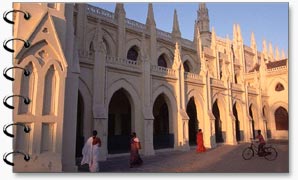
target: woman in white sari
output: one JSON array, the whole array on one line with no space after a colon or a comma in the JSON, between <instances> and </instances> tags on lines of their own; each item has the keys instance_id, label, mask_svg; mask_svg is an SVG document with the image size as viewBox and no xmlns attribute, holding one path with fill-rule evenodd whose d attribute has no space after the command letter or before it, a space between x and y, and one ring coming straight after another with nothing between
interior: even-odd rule
<instances>
[{"instance_id":1,"label":"woman in white sari","mask_svg":"<svg viewBox=\"0 0 298 180\"><path fill-rule=\"evenodd\" d=\"M100 138L96 137L97 135L97 131L94 130L93 132L93 136L88 139L83 148L82 152L83 158L81 162L81 165L86 164L88 164L90 172L99 172L99 147L101 146L101 142Z\"/></svg>"}]
</instances>

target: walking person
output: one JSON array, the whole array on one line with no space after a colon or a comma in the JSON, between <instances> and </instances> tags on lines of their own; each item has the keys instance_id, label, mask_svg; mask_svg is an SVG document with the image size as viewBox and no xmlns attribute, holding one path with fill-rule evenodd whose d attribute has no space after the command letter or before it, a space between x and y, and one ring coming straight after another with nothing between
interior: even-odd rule
<instances>
[{"instance_id":1,"label":"walking person","mask_svg":"<svg viewBox=\"0 0 298 180\"><path fill-rule=\"evenodd\" d=\"M83 158L80 165L87 164L89 165L89 171L92 172L99 172L99 148L101 145L101 141L99 137L97 137L97 132L98 131L94 130L91 137L88 139L83 148L82 152Z\"/></svg>"},{"instance_id":2,"label":"walking person","mask_svg":"<svg viewBox=\"0 0 298 180\"><path fill-rule=\"evenodd\" d=\"M141 145L139 139L137 137L135 132L133 132L131 136L130 145L131 146L130 153L130 168L134 167L135 166L141 165L143 162L139 154L139 149L141 149Z\"/></svg>"},{"instance_id":3,"label":"walking person","mask_svg":"<svg viewBox=\"0 0 298 180\"><path fill-rule=\"evenodd\" d=\"M197 147L196 152L205 152L206 150L205 146L204 145L203 134L201 129L199 129L197 135Z\"/></svg>"}]
</instances>

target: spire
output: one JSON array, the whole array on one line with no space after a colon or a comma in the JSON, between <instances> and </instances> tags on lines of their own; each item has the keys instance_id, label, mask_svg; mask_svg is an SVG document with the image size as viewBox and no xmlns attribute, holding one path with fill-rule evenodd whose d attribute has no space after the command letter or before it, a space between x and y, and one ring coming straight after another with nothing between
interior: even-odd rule
<instances>
[{"instance_id":1,"label":"spire","mask_svg":"<svg viewBox=\"0 0 298 180\"><path fill-rule=\"evenodd\" d=\"M237 42L238 37L237 33L236 24L233 24L233 41L236 42Z\"/></svg>"},{"instance_id":2,"label":"spire","mask_svg":"<svg viewBox=\"0 0 298 180\"><path fill-rule=\"evenodd\" d=\"M242 37L240 26L241 25L237 24L237 29L238 41L242 41L243 40Z\"/></svg>"},{"instance_id":3,"label":"spire","mask_svg":"<svg viewBox=\"0 0 298 180\"><path fill-rule=\"evenodd\" d=\"M252 31L251 36L251 48L255 50L256 48L256 43L254 34Z\"/></svg>"},{"instance_id":4,"label":"spire","mask_svg":"<svg viewBox=\"0 0 298 180\"><path fill-rule=\"evenodd\" d=\"M264 54L267 54L267 44L265 39L263 39L262 45L262 49Z\"/></svg>"},{"instance_id":5,"label":"spire","mask_svg":"<svg viewBox=\"0 0 298 180\"><path fill-rule=\"evenodd\" d=\"M200 31L201 33L204 32L210 32L209 19L208 9L207 8L205 3L200 3L199 6L199 10L197 12L197 20L200 27Z\"/></svg>"},{"instance_id":6,"label":"spire","mask_svg":"<svg viewBox=\"0 0 298 180\"><path fill-rule=\"evenodd\" d=\"M215 47L216 45L216 36L214 27L212 27L211 41L211 47Z\"/></svg>"},{"instance_id":7,"label":"spire","mask_svg":"<svg viewBox=\"0 0 298 180\"><path fill-rule=\"evenodd\" d=\"M202 56L202 44L201 39L199 26L198 25L196 32L196 37L197 51L199 54L200 59Z\"/></svg>"},{"instance_id":8,"label":"spire","mask_svg":"<svg viewBox=\"0 0 298 180\"><path fill-rule=\"evenodd\" d=\"M116 3L115 12L115 18L118 19L120 17L125 17L126 13L124 8L124 4L122 3Z\"/></svg>"},{"instance_id":9,"label":"spire","mask_svg":"<svg viewBox=\"0 0 298 180\"><path fill-rule=\"evenodd\" d=\"M281 59L286 59L285 53L283 48L281 54Z\"/></svg>"},{"instance_id":10,"label":"spire","mask_svg":"<svg viewBox=\"0 0 298 180\"><path fill-rule=\"evenodd\" d=\"M148 6L147 18L146 23L147 25L151 25L156 26L155 20L154 17L153 7L152 3L149 3Z\"/></svg>"},{"instance_id":11,"label":"spire","mask_svg":"<svg viewBox=\"0 0 298 180\"><path fill-rule=\"evenodd\" d=\"M181 48L178 42L177 41L175 45L174 58L174 69L178 69L183 68L181 57L181 56L180 52Z\"/></svg>"},{"instance_id":12,"label":"spire","mask_svg":"<svg viewBox=\"0 0 298 180\"><path fill-rule=\"evenodd\" d=\"M276 46L275 51L275 60L280 60L280 56L278 46Z\"/></svg>"},{"instance_id":13,"label":"spire","mask_svg":"<svg viewBox=\"0 0 298 180\"><path fill-rule=\"evenodd\" d=\"M273 58L273 50L271 42L269 44L269 59L272 60L273 60L274 56Z\"/></svg>"},{"instance_id":14,"label":"spire","mask_svg":"<svg viewBox=\"0 0 298 180\"><path fill-rule=\"evenodd\" d=\"M174 36L175 37L181 37L181 33L179 27L178 18L176 8L174 11L174 15L173 24L172 33Z\"/></svg>"},{"instance_id":15,"label":"spire","mask_svg":"<svg viewBox=\"0 0 298 180\"><path fill-rule=\"evenodd\" d=\"M262 50L264 57L264 61L266 59L267 60L268 59L267 55L268 57L267 44L265 39L263 39L262 44Z\"/></svg>"}]
</instances>

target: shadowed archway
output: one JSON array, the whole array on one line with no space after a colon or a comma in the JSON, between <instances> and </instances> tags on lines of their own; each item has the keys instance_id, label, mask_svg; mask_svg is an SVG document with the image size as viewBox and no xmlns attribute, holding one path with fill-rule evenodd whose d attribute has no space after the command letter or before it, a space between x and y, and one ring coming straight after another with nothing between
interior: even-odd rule
<instances>
[{"instance_id":1,"label":"shadowed archway","mask_svg":"<svg viewBox=\"0 0 298 180\"><path fill-rule=\"evenodd\" d=\"M120 89L114 93L109 104L108 130L108 153L110 154L123 153L129 152L130 148L130 144L131 122L131 104L129 100L128 94L124 89Z\"/></svg>"},{"instance_id":2,"label":"shadowed archway","mask_svg":"<svg viewBox=\"0 0 298 180\"><path fill-rule=\"evenodd\" d=\"M175 147L174 146L174 134L170 134L169 121L169 105L167 104L166 97L164 94L160 94L156 99L154 103L153 110L154 121L153 132L153 141L154 149L171 148Z\"/></svg>"},{"instance_id":3,"label":"shadowed archway","mask_svg":"<svg viewBox=\"0 0 298 180\"><path fill-rule=\"evenodd\" d=\"M187 107L186 111L189 118L189 124L188 122L189 130L189 145L196 145L196 134L198 129L198 125L197 114L196 105L194 99L194 97L192 97L189 101L187 105Z\"/></svg>"},{"instance_id":4,"label":"shadowed archway","mask_svg":"<svg viewBox=\"0 0 298 180\"><path fill-rule=\"evenodd\" d=\"M235 118L235 126L236 140L237 142L241 141L241 134L240 127L240 123L238 115L238 112L236 107L236 103L234 103L233 108L233 114Z\"/></svg>"},{"instance_id":5,"label":"shadowed archway","mask_svg":"<svg viewBox=\"0 0 298 180\"><path fill-rule=\"evenodd\" d=\"M213 105L212 110L212 112L215 118L215 131L216 139L216 143L220 143L224 142L222 132L222 122L220 116L220 112L218 107L218 103L217 100L216 100Z\"/></svg>"},{"instance_id":6,"label":"shadowed archway","mask_svg":"<svg viewBox=\"0 0 298 180\"><path fill-rule=\"evenodd\" d=\"M82 95L80 91L78 91L78 97L77 114L77 121L76 138L76 157L82 157L82 149L84 145L84 131L83 133L84 125L84 103Z\"/></svg>"},{"instance_id":7,"label":"shadowed archway","mask_svg":"<svg viewBox=\"0 0 298 180\"><path fill-rule=\"evenodd\" d=\"M255 128L255 122L253 114L252 105L250 105L249 110L249 114L252 120L252 125L251 123L252 127L252 133L254 139L256 137L255 133L256 135Z\"/></svg>"}]
</instances>

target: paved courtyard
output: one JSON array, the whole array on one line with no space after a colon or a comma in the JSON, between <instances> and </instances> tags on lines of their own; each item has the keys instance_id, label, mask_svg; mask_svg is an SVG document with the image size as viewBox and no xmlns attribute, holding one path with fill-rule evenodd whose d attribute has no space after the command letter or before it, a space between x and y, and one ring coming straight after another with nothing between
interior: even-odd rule
<instances>
[{"instance_id":1,"label":"paved courtyard","mask_svg":"<svg viewBox=\"0 0 298 180\"><path fill-rule=\"evenodd\" d=\"M191 147L191 151L176 151L158 152L153 156L141 156L144 162L142 166L135 168L129 168L128 161L129 163L129 155L118 157L108 158L108 160L100 163L100 172L127 172L132 173L136 172L139 173L143 172L152 173L181 173L179 172L188 173L289 173L289 147L287 141L273 141L269 143L272 144L278 152L278 156L276 160L272 161L269 161L262 157L254 157L250 160L244 160L242 157L242 150L250 144L246 143L242 143L237 145L221 145L214 149L209 149L204 153L195 153L195 147ZM88 166L79 166L79 171L84 172L88 172Z\"/></svg>"}]
</instances>

